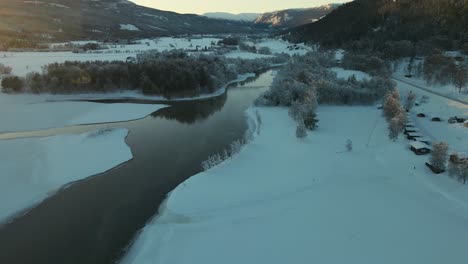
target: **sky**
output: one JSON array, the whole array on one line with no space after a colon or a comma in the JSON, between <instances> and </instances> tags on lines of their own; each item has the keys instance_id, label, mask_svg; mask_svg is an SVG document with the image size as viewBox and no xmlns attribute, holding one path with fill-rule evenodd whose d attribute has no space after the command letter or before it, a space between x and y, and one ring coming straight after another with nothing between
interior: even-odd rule
<instances>
[{"instance_id":1,"label":"sky","mask_svg":"<svg viewBox=\"0 0 468 264\"><path fill-rule=\"evenodd\" d=\"M191 0L130 0L138 4L162 10L166 10L181 13L189 13L202 14L208 12L218 12L241 13L260 13L277 10L292 8L314 7L330 3L340 3L349 2L349 0L201 0L197 1Z\"/></svg>"}]
</instances>

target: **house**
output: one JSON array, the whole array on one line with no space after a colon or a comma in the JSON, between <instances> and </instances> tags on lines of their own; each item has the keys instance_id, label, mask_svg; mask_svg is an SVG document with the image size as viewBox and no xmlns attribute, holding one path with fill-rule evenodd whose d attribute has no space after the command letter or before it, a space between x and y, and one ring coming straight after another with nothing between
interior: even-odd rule
<instances>
[{"instance_id":1,"label":"house","mask_svg":"<svg viewBox=\"0 0 468 264\"><path fill-rule=\"evenodd\" d=\"M438 168L427 162L424 164L429 168L430 168L433 173L435 174L439 174L445 172L445 170Z\"/></svg>"},{"instance_id":2,"label":"house","mask_svg":"<svg viewBox=\"0 0 468 264\"><path fill-rule=\"evenodd\" d=\"M407 133L406 136L407 134L407 139L409 140L413 140L415 141L419 139L417 138L421 138L424 137L416 132L411 132L413 133Z\"/></svg>"},{"instance_id":3,"label":"house","mask_svg":"<svg viewBox=\"0 0 468 264\"><path fill-rule=\"evenodd\" d=\"M422 142L416 141L409 143L410 147L411 151L412 151L417 155L426 155L430 153L431 151L431 147L427 145Z\"/></svg>"},{"instance_id":4,"label":"house","mask_svg":"<svg viewBox=\"0 0 468 264\"><path fill-rule=\"evenodd\" d=\"M432 139L431 139L427 137L421 137L417 138L417 141L421 142L427 145L428 146L432 146Z\"/></svg>"},{"instance_id":5,"label":"house","mask_svg":"<svg viewBox=\"0 0 468 264\"><path fill-rule=\"evenodd\" d=\"M418 131L413 127L405 127L404 130L404 134L407 135L411 133L415 133Z\"/></svg>"}]
</instances>

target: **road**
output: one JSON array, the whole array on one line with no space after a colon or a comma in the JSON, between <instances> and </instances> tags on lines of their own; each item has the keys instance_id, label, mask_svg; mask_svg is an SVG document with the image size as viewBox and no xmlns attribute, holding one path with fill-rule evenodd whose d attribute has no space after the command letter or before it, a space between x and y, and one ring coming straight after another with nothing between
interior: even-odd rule
<instances>
[{"instance_id":1,"label":"road","mask_svg":"<svg viewBox=\"0 0 468 264\"><path fill-rule=\"evenodd\" d=\"M468 103L467 101L451 97L446 95L432 90L418 85L412 83L401 79L400 78L392 77L395 81L398 81L407 84L424 91L435 95L440 96L453 101L466 105L468 105Z\"/></svg>"}]
</instances>

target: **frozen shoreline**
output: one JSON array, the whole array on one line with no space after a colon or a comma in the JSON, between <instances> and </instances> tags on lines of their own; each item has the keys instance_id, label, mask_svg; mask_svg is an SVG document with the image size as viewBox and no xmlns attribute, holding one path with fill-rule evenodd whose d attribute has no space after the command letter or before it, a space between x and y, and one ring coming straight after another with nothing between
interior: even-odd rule
<instances>
[{"instance_id":1,"label":"frozen shoreline","mask_svg":"<svg viewBox=\"0 0 468 264\"><path fill-rule=\"evenodd\" d=\"M125 140L129 132L127 129L116 129L112 130L101 130L75 135L63 135L44 138L32 138L0 141L0 169L2 173L0 177L0 224L17 214L39 203L66 185L109 170L132 159L133 155Z\"/></svg>"}]
</instances>

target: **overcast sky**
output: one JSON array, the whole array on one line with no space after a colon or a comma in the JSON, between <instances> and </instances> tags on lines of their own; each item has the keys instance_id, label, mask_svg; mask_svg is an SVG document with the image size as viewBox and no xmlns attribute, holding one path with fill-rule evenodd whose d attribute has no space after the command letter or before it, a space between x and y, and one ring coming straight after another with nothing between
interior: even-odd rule
<instances>
[{"instance_id":1,"label":"overcast sky","mask_svg":"<svg viewBox=\"0 0 468 264\"><path fill-rule=\"evenodd\" d=\"M202 14L208 12L219 12L242 13L248 12L259 13L276 10L292 8L314 7L330 3L340 3L349 2L349 0L270 0L200 0L196 1L192 0L130 0L140 5L148 6L153 8L172 11L180 13L189 13Z\"/></svg>"}]
</instances>

